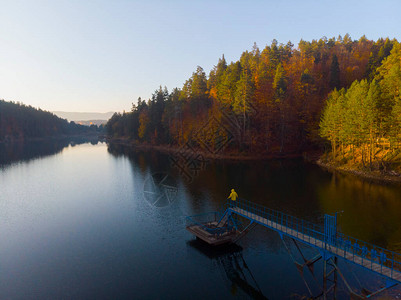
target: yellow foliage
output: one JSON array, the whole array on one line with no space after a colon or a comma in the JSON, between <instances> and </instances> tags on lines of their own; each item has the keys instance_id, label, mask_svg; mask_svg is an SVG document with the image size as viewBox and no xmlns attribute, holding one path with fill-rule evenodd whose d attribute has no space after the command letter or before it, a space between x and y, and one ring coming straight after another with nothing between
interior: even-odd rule
<instances>
[{"instance_id":1,"label":"yellow foliage","mask_svg":"<svg viewBox=\"0 0 401 300\"><path fill-rule=\"evenodd\" d=\"M138 137L142 139L145 135L147 126L149 122L149 117L147 111L142 111L140 114L139 119L140 125L138 129Z\"/></svg>"}]
</instances>

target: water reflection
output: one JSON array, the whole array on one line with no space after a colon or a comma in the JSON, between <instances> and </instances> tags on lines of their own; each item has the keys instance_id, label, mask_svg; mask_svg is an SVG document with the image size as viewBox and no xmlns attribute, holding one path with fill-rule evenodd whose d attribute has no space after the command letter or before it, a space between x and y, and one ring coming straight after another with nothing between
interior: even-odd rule
<instances>
[{"instance_id":1,"label":"water reflection","mask_svg":"<svg viewBox=\"0 0 401 300\"><path fill-rule=\"evenodd\" d=\"M0 143L0 166L4 166L11 165L12 163L28 161L36 159L57 154L61 152L65 148L69 146L75 147L74 146L86 143L90 143L95 146L99 141L97 138L77 137L76 138L56 139L47 139L35 141L25 141L9 143Z\"/></svg>"},{"instance_id":2,"label":"water reflection","mask_svg":"<svg viewBox=\"0 0 401 300\"><path fill-rule=\"evenodd\" d=\"M170 172L170 167L168 157L159 153L155 151L138 151L131 147L124 145L109 143L107 149L108 153L109 153L115 157L128 157L136 167L138 167L142 175L145 176L149 173L162 172Z\"/></svg>"},{"instance_id":3,"label":"water reflection","mask_svg":"<svg viewBox=\"0 0 401 300\"><path fill-rule=\"evenodd\" d=\"M221 207L228 195L231 188L235 188L240 197L315 223L322 223L324 214L333 214L339 211L339 227L346 234L377 245L394 250L401 251L401 187L392 185L382 185L365 181L353 176L329 173L316 166L296 159L282 160L234 162L230 161L218 161L212 162L189 183L185 181L169 162L168 156L153 151L141 152L123 146L109 145L109 152L116 156L121 155L127 155L133 163L138 166L144 175L155 172L163 172L167 173L178 182L181 182L185 189L193 199L192 205L194 210L200 213L206 209L217 210ZM207 202L209 205L200 205L201 201Z\"/></svg>"},{"instance_id":4,"label":"water reflection","mask_svg":"<svg viewBox=\"0 0 401 300\"><path fill-rule=\"evenodd\" d=\"M317 166L296 159L264 161L219 161L211 162L190 183L184 180L174 169L169 162L168 156L150 151L145 152L137 151L122 146L118 148L109 145L109 152L116 156L123 153L129 157L133 164L139 166L143 173L160 171L167 172L178 181L185 190L190 200L186 202L187 207L183 210L193 214L219 210L227 197L231 188L235 188L241 197L277 210L317 223L323 223L324 214L333 214L339 211L339 228L346 234L389 249L401 252L401 190L399 186L389 185L381 185L365 181L355 177L339 174L333 174L322 169ZM268 248L269 254L278 253L286 255L278 238L259 229L253 233L252 238L241 240L241 245L255 249ZM369 274L360 270L360 273L369 278Z\"/></svg>"},{"instance_id":5,"label":"water reflection","mask_svg":"<svg viewBox=\"0 0 401 300\"><path fill-rule=\"evenodd\" d=\"M362 180L350 175L338 174L333 174L330 181L318 186L316 190L320 203L325 213L330 213L339 212L339 225L341 230L348 235L353 236L365 241L399 252L401 252L401 190L399 186L393 185L382 185Z\"/></svg>"},{"instance_id":6,"label":"water reflection","mask_svg":"<svg viewBox=\"0 0 401 300\"><path fill-rule=\"evenodd\" d=\"M218 161L211 163L190 183L184 180L172 166L168 156L154 151L134 151L129 147L109 145L107 153L105 144L94 146L88 144L75 147L69 143L69 148L62 152L59 145L50 145L31 157L41 157L57 153L61 154L45 159L38 159L33 163L11 164L4 172L0 172L0 218L2 222L0 229L0 252L2 259L0 278L0 299L25 299L35 289L34 298L41 299L67 298L80 299L120 298L139 299L220 299L254 297L266 297L260 291L274 299L289 298L293 295L307 295L308 292L278 234L259 226L238 242L244 250L217 257L198 254L200 250L186 243L193 238L185 229L185 216L220 209L231 189L235 188L242 197L311 221L319 221L324 214L344 210L339 222L347 234L374 236L390 242L397 241L399 192L397 188L371 185L332 175L315 166L296 160L245 162ZM374 234L375 226L363 223L377 215L384 229ZM168 205L152 205L162 193L165 201ZM312 257L311 249L304 249L306 257ZM148 200L144 196L144 191L153 192ZM369 279L371 273L359 272ZM322 265L316 265L316 269L322 270ZM367 215L360 218L360 211ZM28 148L22 151L33 152Z\"/></svg>"},{"instance_id":7,"label":"water reflection","mask_svg":"<svg viewBox=\"0 0 401 300\"><path fill-rule=\"evenodd\" d=\"M186 182L170 164L168 156L152 151L136 151L131 148L115 145L109 145L108 151L114 155L126 155L138 166L144 175L155 172L165 172L177 181L182 183L188 193L193 197L195 210L198 202L206 199L212 210L218 210L227 198L231 188L235 188L241 197L277 210L317 223L322 223L324 214L330 214L343 211L339 216L340 227L344 233L375 244L395 250L401 250L401 190L399 186L391 186L381 185L364 181L352 176L329 173L314 165L298 160L251 161L243 162L221 161L212 162L190 183ZM199 212L203 212L205 207L200 205Z\"/></svg>"}]
</instances>

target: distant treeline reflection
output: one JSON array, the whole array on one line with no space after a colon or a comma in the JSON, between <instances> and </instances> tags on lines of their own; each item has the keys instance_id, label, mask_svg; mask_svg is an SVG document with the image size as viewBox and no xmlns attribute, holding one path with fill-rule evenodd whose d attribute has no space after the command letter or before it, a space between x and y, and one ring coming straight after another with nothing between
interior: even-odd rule
<instances>
[{"instance_id":1,"label":"distant treeline reflection","mask_svg":"<svg viewBox=\"0 0 401 300\"><path fill-rule=\"evenodd\" d=\"M86 143L90 143L94 145L98 144L99 140L96 138L92 138L81 137L77 138L55 139L48 139L37 141L25 141L9 143L0 143L0 166L10 165L10 164L22 161L28 161L40 158L57 154L61 152L65 148L71 145L72 146L78 145Z\"/></svg>"}]
</instances>

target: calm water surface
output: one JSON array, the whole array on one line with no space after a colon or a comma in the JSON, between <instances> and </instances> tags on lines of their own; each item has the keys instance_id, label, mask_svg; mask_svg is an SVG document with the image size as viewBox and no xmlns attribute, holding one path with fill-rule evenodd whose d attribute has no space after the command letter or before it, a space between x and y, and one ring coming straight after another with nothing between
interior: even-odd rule
<instances>
[{"instance_id":1,"label":"calm water surface","mask_svg":"<svg viewBox=\"0 0 401 300\"><path fill-rule=\"evenodd\" d=\"M222 162L208 163L205 169L192 176L192 182L188 182L172 164L168 156L154 152L134 152L122 146L108 146L103 143L49 143L0 146L0 299L249 299L299 299L309 295L307 287L277 233L258 226L234 246L227 249L214 251L195 240L185 229L185 216L220 209L231 189L235 188L241 197L313 222L322 222L324 214L342 211L339 220L341 230L347 234L401 252L401 186L382 186L362 181L352 177L332 174L300 160L280 160L260 162ZM340 260L339 264L354 289L360 284L374 288L383 284L384 280ZM163 202L157 193L152 193L150 182L165 177L168 184L178 189L168 198L173 203ZM316 294L322 279L322 262L315 265L316 282L305 269L305 280ZM301 247L308 259L316 255L313 249ZM346 297L344 284L338 284L339 299ZM400 297L400 288L391 290L390 297ZM287 241L291 251L296 254L296 247Z\"/></svg>"}]
</instances>

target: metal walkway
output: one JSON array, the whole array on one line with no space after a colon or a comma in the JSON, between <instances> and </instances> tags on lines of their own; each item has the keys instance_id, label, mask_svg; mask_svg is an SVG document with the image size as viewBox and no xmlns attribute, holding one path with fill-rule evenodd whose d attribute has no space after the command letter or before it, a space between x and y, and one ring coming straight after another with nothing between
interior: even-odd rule
<instances>
[{"instance_id":1,"label":"metal walkway","mask_svg":"<svg viewBox=\"0 0 401 300\"><path fill-rule=\"evenodd\" d=\"M316 248L321 254L325 261L333 257L339 257L378 274L395 283L401 283L401 254L373 245L345 235L337 231L337 216L325 215L325 222L324 226L318 225L257 204L243 199L235 201L230 201L226 210L220 217L228 219L230 215L239 215L251 221L278 232L281 237L286 236L293 239ZM187 221L194 223L192 217L187 217ZM200 222L196 226L203 226Z\"/></svg>"}]
</instances>

